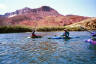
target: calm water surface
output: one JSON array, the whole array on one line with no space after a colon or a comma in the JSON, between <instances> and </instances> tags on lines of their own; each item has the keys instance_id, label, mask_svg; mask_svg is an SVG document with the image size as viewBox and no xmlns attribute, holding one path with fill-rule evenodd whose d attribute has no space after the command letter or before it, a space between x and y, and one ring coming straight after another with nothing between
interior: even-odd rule
<instances>
[{"instance_id":1,"label":"calm water surface","mask_svg":"<svg viewBox=\"0 0 96 64\"><path fill-rule=\"evenodd\" d=\"M48 39L48 37L51 37L55 35L59 35L63 33L61 32L37 32L37 34L44 36L41 38L36 39L28 38L31 34L32 33L14 33L0 34L0 64L96 64L96 50L91 48L90 46L93 46L89 44L91 43L89 43L83 42L86 40L90 38L90 34L87 32L70 32L70 36L74 37L73 38L69 40L59 39Z\"/></svg>"}]
</instances>

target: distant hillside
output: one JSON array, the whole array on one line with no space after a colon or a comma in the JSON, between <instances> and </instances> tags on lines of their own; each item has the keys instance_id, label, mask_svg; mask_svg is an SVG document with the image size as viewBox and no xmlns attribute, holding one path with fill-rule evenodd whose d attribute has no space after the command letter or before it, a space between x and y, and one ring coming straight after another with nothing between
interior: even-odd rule
<instances>
[{"instance_id":1,"label":"distant hillside","mask_svg":"<svg viewBox=\"0 0 96 64\"><path fill-rule=\"evenodd\" d=\"M79 26L83 27L87 29L96 30L96 18L91 18L84 20L70 25L67 26L70 27L79 27Z\"/></svg>"},{"instance_id":2,"label":"distant hillside","mask_svg":"<svg viewBox=\"0 0 96 64\"><path fill-rule=\"evenodd\" d=\"M78 16L48 16L42 17L27 15L17 15L19 16L15 16L10 18L7 18L3 21L6 21L7 24L12 25L21 25L34 26L42 27L47 26L64 26L72 24L78 22L87 18L88 17Z\"/></svg>"},{"instance_id":3,"label":"distant hillside","mask_svg":"<svg viewBox=\"0 0 96 64\"><path fill-rule=\"evenodd\" d=\"M25 25L34 27L35 26L39 27L54 26L52 27L59 26L64 26L72 24L83 20L89 18L89 17L80 16L76 15L68 15L64 16L60 14L55 10L52 8L48 6L41 6L43 7L33 9L26 7L22 9L14 11L15 12L5 13L6 14L2 16L4 16L3 21L1 17L0 22L0 24L3 25Z\"/></svg>"},{"instance_id":4,"label":"distant hillside","mask_svg":"<svg viewBox=\"0 0 96 64\"><path fill-rule=\"evenodd\" d=\"M5 25L7 25L5 21L3 21L7 18L2 15L0 15L0 26Z\"/></svg>"},{"instance_id":5,"label":"distant hillside","mask_svg":"<svg viewBox=\"0 0 96 64\"><path fill-rule=\"evenodd\" d=\"M5 13L6 18L7 17L13 17L19 15L26 15L39 16L50 16L48 15L53 16L55 15L56 16L60 15L57 11L52 8L48 6L41 6L43 7L33 9L26 7L25 8L14 11L15 12Z\"/></svg>"}]
</instances>

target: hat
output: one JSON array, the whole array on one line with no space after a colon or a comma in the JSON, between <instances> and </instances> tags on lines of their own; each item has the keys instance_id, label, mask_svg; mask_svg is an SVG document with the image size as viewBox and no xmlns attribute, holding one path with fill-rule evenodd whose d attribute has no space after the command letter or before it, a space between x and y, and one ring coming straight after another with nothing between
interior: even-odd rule
<instances>
[{"instance_id":1,"label":"hat","mask_svg":"<svg viewBox=\"0 0 96 64\"><path fill-rule=\"evenodd\" d=\"M64 29L65 32L67 29Z\"/></svg>"}]
</instances>

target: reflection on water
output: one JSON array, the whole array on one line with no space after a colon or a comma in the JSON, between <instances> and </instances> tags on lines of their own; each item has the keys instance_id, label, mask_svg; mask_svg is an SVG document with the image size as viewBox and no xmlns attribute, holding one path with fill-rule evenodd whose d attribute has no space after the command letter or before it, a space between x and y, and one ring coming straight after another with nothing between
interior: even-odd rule
<instances>
[{"instance_id":1,"label":"reflection on water","mask_svg":"<svg viewBox=\"0 0 96 64\"><path fill-rule=\"evenodd\" d=\"M51 40L53 39L49 39L47 38L55 35L59 35L63 32L39 32L41 33L36 33L39 34L43 35L43 38L34 39L30 38L26 38L32 34L30 33L16 33L4 34L0 34L0 64L96 64L96 50L92 49L92 47L91 48L89 47L93 45L88 44L90 43L86 43L83 41L87 39L90 38L90 34L86 32L72 32L71 31L70 36L74 37L72 39L65 41L67 40L62 39L56 40L57 39ZM75 38L77 36L80 38Z\"/></svg>"}]
</instances>

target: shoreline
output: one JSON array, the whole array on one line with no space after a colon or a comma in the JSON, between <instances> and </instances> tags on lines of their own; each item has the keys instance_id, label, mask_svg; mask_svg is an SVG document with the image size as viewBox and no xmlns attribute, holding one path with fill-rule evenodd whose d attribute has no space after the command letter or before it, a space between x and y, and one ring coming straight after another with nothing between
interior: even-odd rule
<instances>
[{"instance_id":1,"label":"shoreline","mask_svg":"<svg viewBox=\"0 0 96 64\"><path fill-rule=\"evenodd\" d=\"M17 33L28 32L32 32L32 31L34 28L26 26L0 26L0 34L3 33ZM74 27L64 26L62 27L42 27L36 28L36 32L61 32L65 29L67 29L69 31L87 31L83 29L82 29L79 27ZM92 31L94 30L90 29L88 30Z\"/></svg>"}]
</instances>

